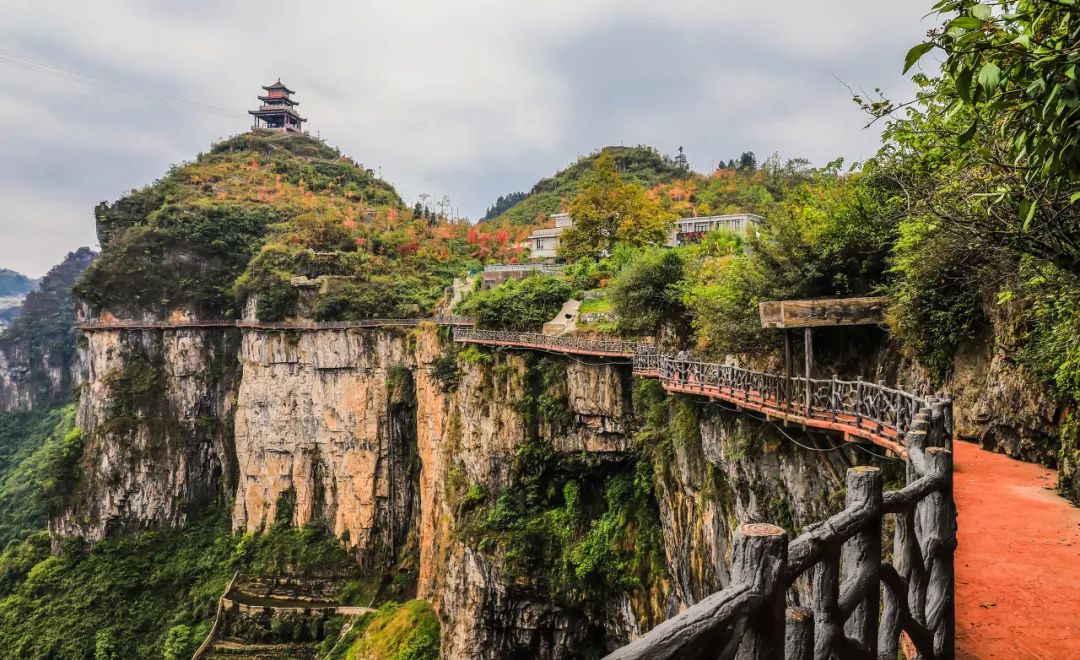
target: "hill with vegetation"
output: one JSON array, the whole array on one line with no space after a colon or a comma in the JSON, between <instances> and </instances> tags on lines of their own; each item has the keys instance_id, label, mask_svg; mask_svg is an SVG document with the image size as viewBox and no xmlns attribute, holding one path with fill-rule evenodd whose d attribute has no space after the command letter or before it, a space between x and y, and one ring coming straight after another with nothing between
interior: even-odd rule
<instances>
[{"instance_id":1,"label":"hill with vegetation","mask_svg":"<svg viewBox=\"0 0 1080 660\"><path fill-rule=\"evenodd\" d=\"M582 179L592 168L598 157L605 153L613 160L619 173L625 180L649 187L689 175L689 170L685 165L649 146L640 145L635 147L610 146L599 149L579 159L569 166L537 182L527 194L497 215L487 219L503 219L512 225L525 225L542 224L550 214L559 212L563 204L576 196L581 188ZM513 193L499 199L514 199L522 193ZM494 209L500 205L497 201Z\"/></svg>"},{"instance_id":2,"label":"hill with vegetation","mask_svg":"<svg viewBox=\"0 0 1080 660\"><path fill-rule=\"evenodd\" d=\"M394 189L366 168L313 137L258 130L223 141L193 161L172 168L166 176L112 204L99 204L96 213L103 254L78 285L77 294L94 308L119 315L165 314L180 307L204 317L236 318L249 297L257 298L259 318L270 321L300 313L328 321L384 316L414 316L428 313L455 276L474 263L475 246L467 241L468 228L436 217L414 217ZM314 281L317 291L302 299L297 278Z\"/></svg>"}]
</instances>

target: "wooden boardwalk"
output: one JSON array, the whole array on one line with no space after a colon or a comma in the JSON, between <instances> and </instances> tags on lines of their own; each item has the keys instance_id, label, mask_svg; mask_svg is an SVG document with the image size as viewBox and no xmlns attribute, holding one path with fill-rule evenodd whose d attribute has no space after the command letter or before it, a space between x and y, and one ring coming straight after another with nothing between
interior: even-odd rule
<instances>
[{"instance_id":1,"label":"wooden boardwalk","mask_svg":"<svg viewBox=\"0 0 1080 660\"><path fill-rule=\"evenodd\" d=\"M623 360L631 365L636 376L658 378L666 391L707 397L787 423L841 434L845 440L864 440L884 448L901 457L906 455L903 439L917 411L928 406L928 399L875 383L834 379L810 379L759 372L730 365L676 359L656 353L651 345L634 342L481 330L462 327L454 329L454 339L458 342Z\"/></svg>"}]
</instances>

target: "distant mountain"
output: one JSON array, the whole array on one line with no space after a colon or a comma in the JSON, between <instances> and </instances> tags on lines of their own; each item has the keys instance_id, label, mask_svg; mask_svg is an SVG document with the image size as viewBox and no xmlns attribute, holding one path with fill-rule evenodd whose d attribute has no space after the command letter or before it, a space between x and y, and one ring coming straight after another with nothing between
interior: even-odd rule
<instances>
[{"instance_id":1,"label":"distant mountain","mask_svg":"<svg viewBox=\"0 0 1080 660\"><path fill-rule=\"evenodd\" d=\"M10 269L0 269L0 330L9 326L20 313L22 302L26 295L37 286L38 281Z\"/></svg>"},{"instance_id":2,"label":"distant mountain","mask_svg":"<svg viewBox=\"0 0 1080 660\"><path fill-rule=\"evenodd\" d=\"M26 294L20 308L20 314L0 335L0 410L30 409L43 405L51 405L67 398L74 380L74 363L76 356L75 312L71 294L75 280L90 264L97 254L84 246L70 253L44 276L35 290Z\"/></svg>"},{"instance_id":3,"label":"distant mountain","mask_svg":"<svg viewBox=\"0 0 1080 660\"><path fill-rule=\"evenodd\" d=\"M632 147L612 146L602 148L582 158L548 178L540 179L527 194L496 217L489 211L484 220L504 217L510 220L511 224L532 224L544 220L548 215L559 211L562 201L572 199L578 192L582 176L592 167L593 163L601 153L607 153L613 158L620 173L624 180L636 182L646 187L650 187L688 176L690 171L671 157L650 146L640 145ZM522 194L513 193L499 199L505 200Z\"/></svg>"},{"instance_id":4,"label":"distant mountain","mask_svg":"<svg viewBox=\"0 0 1080 660\"><path fill-rule=\"evenodd\" d=\"M35 288L37 281L13 270L0 268L0 298L24 295Z\"/></svg>"}]
</instances>

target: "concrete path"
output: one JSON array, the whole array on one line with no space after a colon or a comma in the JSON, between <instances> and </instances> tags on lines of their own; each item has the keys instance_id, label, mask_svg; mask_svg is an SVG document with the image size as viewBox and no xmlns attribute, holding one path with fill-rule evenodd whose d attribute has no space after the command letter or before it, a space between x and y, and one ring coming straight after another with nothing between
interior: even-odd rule
<instances>
[{"instance_id":1,"label":"concrete path","mask_svg":"<svg viewBox=\"0 0 1080 660\"><path fill-rule=\"evenodd\" d=\"M955 441L954 494L958 509L958 545L956 557L957 658L1057 659L1080 658L1080 510L1055 493L1056 474L1051 470L979 449L975 444Z\"/></svg>"},{"instance_id":2,"label":"concrete path","mask_svg":"<svg viewBox=\"0 0 1080 660\"><path fill-rule=\"evenodd\" d=\"M565 302L560 310L553 319L544 324L542 333L546 335L552 335L556 336L572 332L576 327L576 322L578 314L582 301L578 300L570 300Z\"/></svg>"}]
</instances>

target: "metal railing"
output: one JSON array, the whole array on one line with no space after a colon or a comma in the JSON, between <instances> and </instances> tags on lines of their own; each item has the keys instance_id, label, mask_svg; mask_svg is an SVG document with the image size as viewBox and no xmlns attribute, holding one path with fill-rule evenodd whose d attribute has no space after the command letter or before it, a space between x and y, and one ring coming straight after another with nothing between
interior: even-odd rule
<instances>
[{"instance_id":1,"label":"metal railing","mask_svg":"<svg viewBox=\"0 0 1080 660\"><path fill-rule=\"evenodd\" d=\"M564 266L552 264L525 264L498 264L488 265L484 267L483 272L518 272L537 271L552 274L561 274L564 270Z\"/></svg>"},{"instance_id":2,"label":"metal railing","mask_svg":"<svg viewBox=\"0 0 1080 660\"><path fill-rule=\"evenodd\" d=\"M623 357L632 360L633 373L638 376L659 378L667 390L718 397L775 416L821 428L837 430L870 440L903 456L902 437L909 430L915 414L927 405L927 398L875 383L861 380L815 379L762 372L726 364L677 359L658 353L653 345L641 342L462 328L454 328L454 340L460 342L521 347L554 352Z\"/></svg>"},{"instance_id":3,"label":"metal railing","mask_svg":"<svg viewBox=\"0 0 1080 660\"><path fill-rule=\"evenodd\" d=\"M953 657L955 627L953 558L956 545L956 514L952 494L952 453L946 446L952 434L951 401L933 398L915 415L906 437L906 487L884 493L879 469L865 465L847 470L845 510L809 527L789 544L785 530L769 524L743 524L735 532L730 586L706 598L606 657L610 660L627 660L691 658L802 659L817 658L897 658L901 644L909 643L919 658L944 659ZM891 560L886 559L881 542L883 525L890 515L894 525ZM803 606L793 584L801 576L810 575L810 601Z\"/></svg>"}]
</instances>

